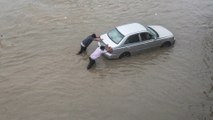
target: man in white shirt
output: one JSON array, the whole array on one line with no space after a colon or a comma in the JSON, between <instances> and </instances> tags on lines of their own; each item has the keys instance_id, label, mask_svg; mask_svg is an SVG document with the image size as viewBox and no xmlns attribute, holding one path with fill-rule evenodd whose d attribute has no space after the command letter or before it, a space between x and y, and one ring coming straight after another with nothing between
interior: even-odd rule
<instances>
[{"instance_id":1,"label":"man in white shirt","mask_svg":"<svg viewBox=\"0 0 213 120\"><path fill-rule=\"evenodd\" d=\"M95 60L98 58L104 53L108 52L108 48L110 47L107 46L101 46L97 48L96 49L90 56L89 59L90 61L87 67L87 69L89 69L95 64Z\"/></svg>"}]
</instances>

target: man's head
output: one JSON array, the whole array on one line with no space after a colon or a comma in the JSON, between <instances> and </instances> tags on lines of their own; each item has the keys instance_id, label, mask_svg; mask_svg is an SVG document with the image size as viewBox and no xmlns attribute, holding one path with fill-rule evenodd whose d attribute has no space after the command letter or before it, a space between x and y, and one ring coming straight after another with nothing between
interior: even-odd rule
<instances>
[{"instance_id":1,"label":"man's head","mask_svg":"<svg viewBox=\"0 0 213 120\"><path fill-rule=\"evenodd\" d=\"M103 51L105 48L105 46L100 46L100 49Z\"/></svg>"},{"instance_id":2,"label":"man's head","mask_svg":"<svg viewBox=\"0 0 213 120\"><path fill-rule=\"evenodd\" d=\"M92 33L94 34L90 35L94 38L96 38L96 34Z\"/></svg>"}]
</instances>

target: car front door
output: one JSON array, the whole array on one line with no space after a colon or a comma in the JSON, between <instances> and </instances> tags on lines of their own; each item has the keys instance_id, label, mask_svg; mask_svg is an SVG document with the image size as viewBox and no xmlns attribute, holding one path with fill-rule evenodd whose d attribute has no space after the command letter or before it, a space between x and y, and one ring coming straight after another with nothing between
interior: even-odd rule
<instances>
[{"instance_id":1,"label":"car front door","mask_svg":"<svg viewBox=\"0 0 213 120\"><path fill-rule=\"evenodd\" d=\"M157 41L154 37L154 36L146 32L142 33L140 33L140 37L142 41L142 46L144 47L141 47L142 50L151 48L156 46L157 45Z\"/></svg>"}]
</instances>

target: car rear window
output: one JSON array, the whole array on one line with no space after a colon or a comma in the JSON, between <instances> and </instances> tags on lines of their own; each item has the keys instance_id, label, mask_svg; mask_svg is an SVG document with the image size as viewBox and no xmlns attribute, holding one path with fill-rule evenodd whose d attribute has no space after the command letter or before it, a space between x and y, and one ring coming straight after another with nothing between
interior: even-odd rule
<instances>
[{"instance_id":1,"label":"car rear window","mask_svg":"<svg viewBox=\"0 0 213 120\"><path fill-rule=\"evenodd\" d=\"M119 44L122 39L123 39L124 35L122 35L116 28L114 29L107 33L109 34L107 34L108 36L114 43Z\"/></svg>"}]
</instances>

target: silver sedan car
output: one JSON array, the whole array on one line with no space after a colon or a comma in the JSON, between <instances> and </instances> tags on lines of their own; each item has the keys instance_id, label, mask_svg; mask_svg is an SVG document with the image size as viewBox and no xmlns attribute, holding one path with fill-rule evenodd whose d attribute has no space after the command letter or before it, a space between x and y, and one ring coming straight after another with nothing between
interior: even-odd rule
<instances>
[{"instance_id":1,"label":"silver sedan car","mask_svg":"<svg viewBox=\"0 0 213 120\"><path fill-rule=\"evenodd\" d=\"M99 46L103 45L104 46L108 44L111 48L112 46L113 51L112 53L108 53L108 52L103 55L109 59L115 59L120 58L127 57L140 52L146 49L150 49L151 48L160 46L161 47L168 47L174 44L175 42L174 36L169 30L164 27L157 25L151 25L145 26L138 23L129 23L131 24L127 24L119 26L104 34L100 36L102 40L98 43Z\"/></svg>"}]
</instances>

